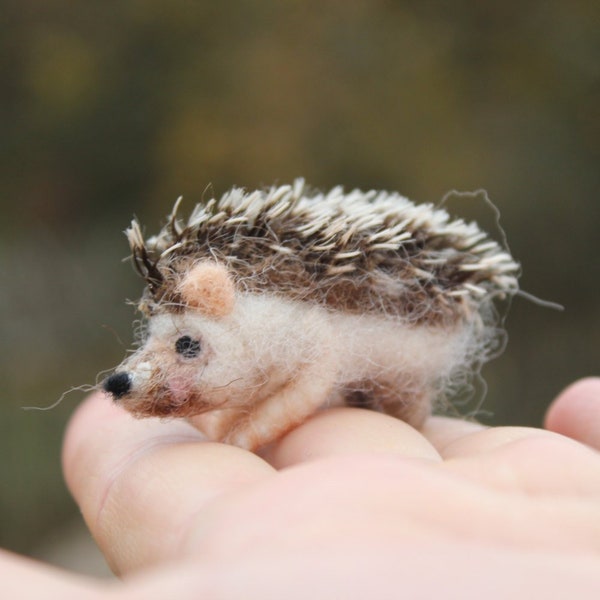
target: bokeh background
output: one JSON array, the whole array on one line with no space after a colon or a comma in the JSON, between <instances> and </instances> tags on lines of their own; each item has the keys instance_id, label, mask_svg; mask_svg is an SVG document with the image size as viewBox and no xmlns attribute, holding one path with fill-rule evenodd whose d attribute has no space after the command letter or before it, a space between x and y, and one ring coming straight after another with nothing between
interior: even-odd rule
<instances>
[{"instance_id":1,"label":"bokeh background","mask_svg":"<svg viewBox=\"0 0 600 600\"><path fill-rule=\"evenodd\" d=\"M74 391L55 409L44 412L23 411L21 407L50 405L70 387L95 382L98 373L119 363L130 341L134 310L124 302L138 297L142 285L126 261L128 250L122 231L135 213L153 232L180 194L187 209L208 194L220 194L234 184L252 188L303 176L315 187L389 188L420 201L438 203L447 191L485 188L499 209L511 249L523 266L522 287L537 296L564 304L562 313L516 298L506 324L510 339L505 354L483 370L489 387L481 418L490 423L539 425L548 401L572 379L598 371L600 210L600 4L581 0L412 2L376 0L264 1L136 0L77 2L62 0L2 0L0 14L0 304L1 315L0 408L0 546L32 554L50 538L59 540L78 513L61 480L60 445L65 422L83 394ZM481 198L456 207L457 212L493 225L493 215Z\"/></svg>"}]
</instances>

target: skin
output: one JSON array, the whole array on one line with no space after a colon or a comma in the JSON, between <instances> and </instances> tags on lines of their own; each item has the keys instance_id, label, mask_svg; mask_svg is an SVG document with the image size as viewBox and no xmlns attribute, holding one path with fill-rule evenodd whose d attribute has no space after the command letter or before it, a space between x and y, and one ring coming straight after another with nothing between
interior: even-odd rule
<instances>
[{"instance_id":1,"label":"skin","mask_svg":"<svg viewBox=\"0 0 600 600\"><path fill-rule=\"evenodd\" d=\"M1 586L19 598L57 597L150 599L345 598L526 598L600 598L600 379L585 379L567 388L550 407L544 429L505 427L491 428L452 419L431 418L421 433L388 416L359 409L342 408L321 412L258 456L236 447L203 442L200 434L184 422L137 421L101 396L91 396L75 413L64 440L64 476L96 540L122 581L107 584L75 577L9 554L0 555Z\"/></svg>"}]
</instances>

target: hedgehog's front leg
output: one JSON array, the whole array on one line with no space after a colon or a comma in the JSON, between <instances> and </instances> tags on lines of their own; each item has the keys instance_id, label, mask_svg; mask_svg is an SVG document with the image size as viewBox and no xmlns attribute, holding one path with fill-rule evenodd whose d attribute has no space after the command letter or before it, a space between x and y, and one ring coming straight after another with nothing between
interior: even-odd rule
<instances>
[{"instance_id":1,"label":"hedgehog's front leg","mask_svg":"<svg viewBox=\"0 0 600 600\"><path fill-rule=\"evenodd\" d=\"M292 429L303 422L321 406L325 403L335 384L337 371L337 365L333 357L322 355L302 367L294 378L273 394L256 406L240 420L223 441L249 450L253 450L279 438Z\"/></svg>"},{"instance_id":2,"label":"hedgehog's front leg","mask_svg":"<svg viewBox=\"0 0 600 600\"><path fill-rule=\"evenodd\" d=\"M236 423L246 414L240 411L240 409L232 408L233 409L216 410L192 416L187 418L188 422L205 434L210 441L222 441L235 426Z\"/></svg>"}]
</instances>

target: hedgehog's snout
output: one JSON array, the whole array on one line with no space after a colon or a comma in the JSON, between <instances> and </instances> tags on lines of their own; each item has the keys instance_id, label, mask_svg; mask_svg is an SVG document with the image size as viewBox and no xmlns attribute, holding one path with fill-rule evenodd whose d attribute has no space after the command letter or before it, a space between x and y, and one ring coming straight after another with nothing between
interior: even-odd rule
<instances>
[{"instance_id":1,"label":"hedgehog's snout","mask_svg":"<svg viewBox=\"0 0 600 600\"><path fill-rule=\"evenodd\" d=\"M107 392L112 395L114 400L118 400L129 393L131 389L132 381L131 375L126 372L115 372L103 382L103 389Z\"/></svg>"}]
</instances>

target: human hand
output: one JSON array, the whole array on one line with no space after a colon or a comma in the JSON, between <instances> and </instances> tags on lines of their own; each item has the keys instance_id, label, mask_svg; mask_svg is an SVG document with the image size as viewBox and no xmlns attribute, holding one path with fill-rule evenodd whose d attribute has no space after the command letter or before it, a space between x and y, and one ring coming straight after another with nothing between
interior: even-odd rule
<instances>
[{"instance_id":1,"label":"human hand","mask_svg":"<svg viewBox=\"0 0 600 600\"><path fill-rule=\"evenodd\" d=\"M114 570L126 580L111 591L129 598L362 598L433 597L458 598L600 597L600 425L600 379L588 379L569 387L550 408L545 430L524 428L490 428L452 419L432 418L421 434L394 418L360 409L337 409L321 412L259 457L231 446L202 442L200 434L183 422L136 421L101 396L93 396L76 412L66 436L64 458L66 478L91 530ZM107 590L85 582L67 582L93 597L106 597ZM56 575L53 584L68 585Z\"/></svg>"}]
</instances>

